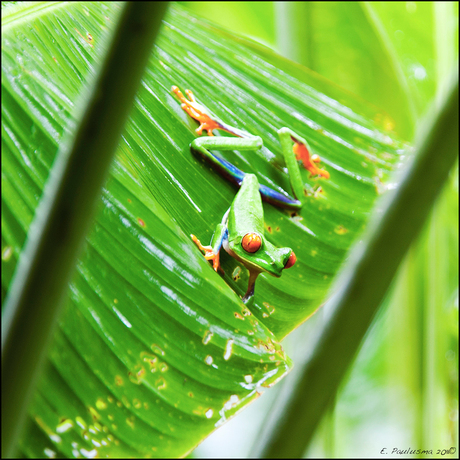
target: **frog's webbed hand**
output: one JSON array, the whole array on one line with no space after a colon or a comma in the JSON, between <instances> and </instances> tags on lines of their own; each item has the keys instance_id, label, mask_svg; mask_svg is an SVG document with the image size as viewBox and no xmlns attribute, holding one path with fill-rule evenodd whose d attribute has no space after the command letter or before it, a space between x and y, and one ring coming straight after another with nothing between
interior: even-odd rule
<instances>
[{"instance_id":1,"label":"frog's webbed hand","mask_svg":"<svg viewBox=\"0 0 460 460\"><path fill-rule=\"evenodd\" d=\"M212 246L203 246L200 241L195 235L192 234L190 235L193 241L198 247L201 251L204 251L204 256L206 260L211 261L213 265L213 269L217 272L218 270L222 272L223 274L223 269L221 268L220 263L219 257L220 251L214 252Z\"/></svg>"},{"instance_id":2,"label":"frog's webbed hand","mask_svg":"<svg viewBox=\"0 0 460 460\"><path fill-rule=\"evenodd\" d=\"M207 113L204 107L196 102L195 98L191 90L186 90L185 92L189 99L186 98L177 86L173 86L172 90L177 96L181 102L181 107L190 116L200 123L200 125L196 130L196 134L201 135L204 129L209 136L213 136L212 129L217 129L226 130L222 124L212 119Z\"/></svg>"}]
</instances>

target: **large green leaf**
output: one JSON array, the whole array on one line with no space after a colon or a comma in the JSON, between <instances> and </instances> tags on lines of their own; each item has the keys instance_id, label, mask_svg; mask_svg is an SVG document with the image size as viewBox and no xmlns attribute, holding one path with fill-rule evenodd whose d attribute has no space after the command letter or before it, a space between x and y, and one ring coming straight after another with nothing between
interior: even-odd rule
<instances>
[{"instance_id":1,"label":"large green leaf","mask_svg":"<svg viewBox=\"0 0 460 460\"><path fill-rule=\"evenodd\" d=\"M375 198L386 189L388 174L400 160L403 145L384 130L391 125L387 117L319 77L257 45L239 40L175 8L170 11L146 73L106 188L99 213L70 290L70 300L50 355L50 364L31 408L31 426L21 445L24 455L42 456L45 448L60 455L144 455L173 456L186 454L200 440L287 372L291 363L277 343L318 308L352 241L362 232ZM53 4L16 11L14 6L3 15L2 52L2 293L4 297L58 145L71 123L76 99L83 88L85 77L102 57L101 34L114 20L118 4ZM225 121L264 138L265 149L245 155L226 152L227 158L248 172L256 172L264 184L289 189L276 135L277 128L287 125L307 138L331 175L330 180L311 178L303 171L309 201L298 214L265 205L266 231L274 245L293 247L299 263L279 279L262 276L257 280L255 304L250 313L238 299L247 287L247 272L233 259L223 256L224 279L214 272L191 241L190 232L206 242L234 196L235 188L189 152L196 125L182 110L170 90L173 84L194 89L199 101Z\"/></svg>"}]
</instances>

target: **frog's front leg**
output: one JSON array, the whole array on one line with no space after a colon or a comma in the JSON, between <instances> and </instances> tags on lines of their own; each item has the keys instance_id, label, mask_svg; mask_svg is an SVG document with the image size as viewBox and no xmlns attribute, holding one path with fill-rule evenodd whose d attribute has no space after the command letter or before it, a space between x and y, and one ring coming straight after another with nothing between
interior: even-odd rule
<instances>
[{"instance_id":1,"label":"frog's front leg","mask_svg":"<svg viewBox=\"0 0 460 460\"><path fill-rule=\"evenodd\" d=\"M254 296L255 282L257 278L260 273L259 271L253 271L249 270L249 275L250 273L248 284L248 288L246 293L242 298L242 302L247 305L249 301L253 302Z\"/></svg>"},{"instance_id":2,"label":"frog's front leg","mask_svg":"<svg viewBox=\"0 0 460 460\"><path fill-rule=\"evenodd\" d=\"M204 246L202 245L200 241L195 235L192 234L190 235L193 241L201 251L204 251L204 256L206 260L211 261L212 261L213 266L213 268L217 273L218 269L219 271L223 271L220 265L219 250L218 252L214 252L212 245Z\"/></svg>"},{"instance_id":3,"label":"frog's front leg","mask_svg":"<svg viewBox=\"0 0 460 460\"><path fill-rule=\"evenodd\" d=\"M303 198L303 182L302 182L298 165L296 160L302 160L304 167L310 172L312 176L319 175L325 178L329 178L330 176L328 172L323 169L321 169L314 163L319 163L320 159L318 155L311 155L311 148L306 140L296 133L288 128L281 128L278 132L283 153L288 170L291 182L291 186L297 199L302 200Z\"/></svg>"},{"instance_id":4,"label":"frog's front leg","mask_svg":"<svg viewBox=\"0 0 460 460\"><path fill-rule=\"evenodd\" d=\"M227 210L220 224L218 224L212 238L210 246L203 246L200 241L196 236L192 234L190 235L193 241L198 247L200 250L204 251L204 256L206 260L211 261L213 265L213 269L217 272L218 271L224 272L220 265L220 251L222 247L224 240L228 237L227 222L228 218L229 210Z\"/></svg>"}]
</instances>

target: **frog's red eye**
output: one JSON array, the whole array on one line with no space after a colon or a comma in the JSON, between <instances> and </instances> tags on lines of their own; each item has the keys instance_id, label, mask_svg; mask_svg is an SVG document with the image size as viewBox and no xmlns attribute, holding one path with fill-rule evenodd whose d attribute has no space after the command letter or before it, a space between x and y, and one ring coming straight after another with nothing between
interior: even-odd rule
<instances>
[{"instance_id":1,"label":"frog's red eye","mask_svg":"<svg viewBox=\"0 0 460 460\"><path fill-rule=\"evenodd\" d=\"M287 261L284 268L287 269L292 267L296 262L296 257L294 251L291 251L291 253L288 260Z\"/></svg>"},{"instance_id":2,"label":"frog's red eye","mask_svg":"<svg viewBox=\"0 0 460 460\"><path fill-rule=\"evenodd\" d=\"M241 243L244 250L249 253L254 253L259 250L262 244L262 241L260 235L256 233L247 233L243 238Z\"/></svg>"}]
</instances>

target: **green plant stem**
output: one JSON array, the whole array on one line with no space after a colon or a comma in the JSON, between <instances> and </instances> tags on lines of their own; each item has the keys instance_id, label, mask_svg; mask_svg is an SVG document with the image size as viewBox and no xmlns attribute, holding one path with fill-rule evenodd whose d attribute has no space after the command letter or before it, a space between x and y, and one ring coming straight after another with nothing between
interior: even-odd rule
<instances>
[{"instance_id":1,"label":"green plant stem","mask_svg":"<svg viewBox=\"0 0 460 460\"><path fill-rule=\"evenodd\" d=\"M311 69L314 69L312 58L314 54L311 49L311 37L312 33L311 26L311 6L309 2L294 2L288 1L286 2L275 2L276 33L277 47L280 53L284 56Z\"/></svg>"},{"instance_id":2,"label":"green plant stem","mask_svg":"<svg viewBox=\"0 0 460 460\"><path fill-rule=\"evenodd\" d=\"M339 278L333 290L333 296L325 307L328 318L303 372L283 409L265 423L265 429L258 441L258 447L253 456L271 458L298 458L304 453L329 403L351 363L394 276L411 243L420 231L451 169L458 157L458 73L440 111L431 119L430 125L420 130L421 138L415 155L405 169L398 189L386 195L380 208L382 212L374 216L363 242L356 247L352 254L352 259Z\"/></svg>"},{"instance_id":3,"label":"green plant stem","mask_svg":"<svg viewBox=\"0 0 460 460\"><path fill-rule=\"evenodd\" d=\"M362 2L361 4L364 11L369 18L370 23L376 31L376 36L380 39L383 49L385 49L389 59L388 62L392 65L392 70L398 81L404 97L404 101L405 112L410 120L409 124L411 128L411 135L413 134L413 130L417 119L417 108L414 99L411 95L408 82L405 74L403 70L401 61L397 54L394 43L390 38L379 16L370 2Z\"/></svg>"},{"instance_id":4,"label":"green plant stem","mask_svg":"<svg viewBox=\"0 0 460 460\"><path fill-rule=\"evenodd\" d=\"M6 301L4 317L2 323L2 457L14 456L17 442L25 421L29 402L46 355L47 348L62 305L67 296L68 284L87 231L93 218L103 185L144 69L149 57L165 11L167 2L128 2L124 7L105 58L73 139L61 148L57 155L18 264Z\"/></svg>"}]
</instances>

